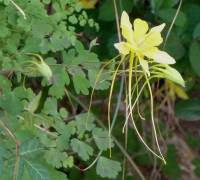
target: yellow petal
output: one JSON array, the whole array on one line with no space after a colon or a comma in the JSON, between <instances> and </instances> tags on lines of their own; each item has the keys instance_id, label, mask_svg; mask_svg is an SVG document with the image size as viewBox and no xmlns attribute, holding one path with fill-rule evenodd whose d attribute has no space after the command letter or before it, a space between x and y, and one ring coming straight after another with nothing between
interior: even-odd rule
<instances>
[{"instance_id":1,"label":"yellow petal","mask_svg":"<svg viewBox=\"0 0 200 180\"><path fill-rule=\"evenodd\" d=\"M155 31L153 32L149 32L146 36L145 41L144 39L142 46L141 44L141 49L145 49L144 50L151 47L155 47L160 45L163 41L163 39L160 33Z\"/></svg>"},{"instance_id":2,"label":"yellow petal","mask_svg":"<svg viewBox=\"0 0 200 180\"><path fill-rule=\"evenodd\" d=\"M139 45L140 49L144 50L145 51L150 48L153 47L159 46L163 41L163 39L161 35L161 32L165 26L164 22L163 24L160 25L152 28L149 32L150 33L146 34L144 39Z\"/></svg>"},{"instance_id":3,"label":"yellow petal","mask_svg":"<svg viewBox=\"0 0 200 180\"><path fill-rule=\"evenodd\" d=\"M115 43L114 45L117 50L122 54L125 55L129 54L130 49L127 43L123 42L119 42L121 43Z\"/></svg>"},{"instance_id":4,"label":"yellow petal","mask_svg":"<svg viewBox=\"0 0 200 180\"><path fill-rule=\"evenodd\" d=\"M153 47L148 50L143 52L145 56L154 60L155 62L163 64L173 64L175 63L175 59L169 55L169 54L164 51L160 51L158 48L154 47Z\"/></svg>"},{"instance_id":5,"label":"yellow petal","mask_svg":"<svg viewBox=\"0 0 200 180\"><path fill-rule=\"evenodd\" d=\"M149 28L147 22L142 20L138 18L134 20L134 38L136 42L142 41L144 38L144 36L147 32Z\"/></svg>"},{"instance_id":6,"label":"yellow petal","mask_svg":"<svg viewBox=\"0 0 200 180\"><path fill-rule=\"evenodd\" d=\"M169 55L169 54L164 51L157 50L156 53L152 56L152 60L153 58L154 60L155 61L162 64L174 64L176 62L174 58Z\"/></svg>"},{"instance_id":7,"label":"yellow petal","mask_svg":"<svg viewBox=\"0 0 200 180\"><path fill-rule=\"evenodd\" d=\"M156 26L152 28L151 28L150 32L154 32L161 33L161 32L164 28L165 27L165 23L162 24L157 26Z\"/></svg>"},{"instance_id":8,"label":"yellow petal","mask_svg":"<svg viewBox=\"0 0 200 180\"><path fill-rule=\"evenodd\" d=\"M150 75L148 62L145 60L141 58L139 58L139 61L142 68L147 74L149 77Z\"/></svg>"},{"instance_id":9,"label":"yellow petal","mask_svg":"<svg viewBox=\"0 0 200 180\"><path fill-rule=\"evenodd\" d=\"M144 50L140 49L141 53L145 54L143 55L151 59L153 59L154 54L158 51L158 48L156 47L151 47L146 50Z\"/></svg>"},{"instance_id":10,"label":"yellow petal","mask_svg":"<svg viewBox=\"0 0 200 180\"><path fill-rule=\"evenodd\" d=\"M129 42L133 42L133 33L132 24L130 22L128 14L124 11L123 12L121 18L121 24L122 34L125 39Z\"/></svg>"}]
</instances>

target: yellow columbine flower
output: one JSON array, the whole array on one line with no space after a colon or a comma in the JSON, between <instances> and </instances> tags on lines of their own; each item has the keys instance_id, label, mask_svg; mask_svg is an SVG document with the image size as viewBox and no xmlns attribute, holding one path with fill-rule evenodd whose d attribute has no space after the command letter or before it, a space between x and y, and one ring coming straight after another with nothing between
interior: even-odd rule
<instances>
[{"instance_id":1,"label":"yellow columbine flower","mask_svg":"<svg viewBox=\"0 0 200 180\"><path fill-rule=\"evenodd\" d=\"M163 64L174 64L175 62L174 58L172 57L167 53L158 49L158 47L163 41L163 40L161 36L161 32L165 26L165 24L164 23L158 26L153 27L149 31L149 27L146 21L144 21L138 18L134 20L133 27L132 29L132 25L130 22L128 14L124 11L123 11L121 19L121 24L122 34L123 36L126 40L126 42L115 43L114 47L115 46L121 54L126 55L128 55L131 51L139 60L140 64L144 70L145 71L149 74L148 61L147 63L146 59L153 59L155 62Z\"/></svg>"}]
</instances>

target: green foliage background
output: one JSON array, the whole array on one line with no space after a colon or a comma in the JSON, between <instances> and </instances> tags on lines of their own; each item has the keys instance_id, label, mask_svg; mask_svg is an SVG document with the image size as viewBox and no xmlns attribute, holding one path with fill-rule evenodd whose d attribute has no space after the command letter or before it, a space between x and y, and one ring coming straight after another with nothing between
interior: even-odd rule
<instances>
[{"instance_id":1,"label":"green foliage background","mask_svg":"<svg viewBox=\"0 0 200 180\"><path fill-rule=\"evenodd\" d=\"M103 74L95 87L95 79L102 64L109 58L114 57L117 53L112 44L118 41L117 36L115 11L113 1L109 0L98 1L94 9L85 10L79 1L73 0L18 0L14 1L26 12L27 19L24 19L17 9L7 0L0 0L0 179L5 180L15 179L20 180L32 180L97 179L121 179L123 172L123 157L132 158L131 162L137 164L136 168L127 161L125 179L140 179L137 169L138 167L145 178L158 179L175 179L199 177L200 159L198 158L200 145L199 141L200 99L199 101L200 51L200 0L183 1L181 9L164 48L177 60L176 68L183 74L186 84L186 89L189 99L183 100L177 98L173 102L171 117L166 121L166 113L161 110L161 114L158 118L161 133L166 142L166 155L167 165L163 165L152 157L138 140L132 129L129 130L127 150L125 149L122 128L124 120L124 113L119 113L113 132L113 137L110 141L108 135L105 108L98 108L106 106L104 100L108 95L111 76L112 66ZM154 25L165 22L169 28L176 12L179 0L116 0L119 11L126 10L130 15L132 19L139 17ZM25 53L40 54L51 69L54 75L50 82L39 74L33 76L31 70L23 66L24 62L37 60ZM101 99L100 104L93 107L91 113L87 114L90 92L93 87L96 91L95 99ZM143 129L147 140L151 143L151 131L148 127L149 124L138 121L138 125ZM109 145L113 146L111 159L109 155ZM144 103L144 114L148 115L147 107ZM120 84L118 82L115 92L117 94ZM148 95L144 95L144 102L146 101ZM162 35L166 36L167 30ZM189 169L185 172L184 168ZM88 170L83 172L89 166Z\"/></svg>"}]
</instances>

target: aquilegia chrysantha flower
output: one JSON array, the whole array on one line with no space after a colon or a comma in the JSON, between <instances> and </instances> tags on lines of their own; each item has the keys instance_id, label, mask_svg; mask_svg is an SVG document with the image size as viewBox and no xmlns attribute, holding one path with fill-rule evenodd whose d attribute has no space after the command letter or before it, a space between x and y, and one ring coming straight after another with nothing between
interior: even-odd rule
<instances>
[{"instance_id":1,"label":"aquilegia chrysantha flower","mask_svg":"<svg viewBox=\"0 0 200 180\"><path fill-rule=\"evenodd\" d=\"M164 23L158 26L153 27L149 31L149 27L146 21L144 21L138 18L134 20L133 24L133 28L131 23L130 22L128 14L124 11L122 14L121 21L121 25L122 34L126 41L124 42L115 43L115 45L114 45L122 55L128 55L129 53L133 53L134 57L138 58L141 65L145 71L149 74L148 65L148 61L145 60L150 59L151 59L158 63L165 64L174 64L175 62L174 58L164 51L159 50L158 47L163 41L163 39L161 35L161 32L165 26L165 24Z\"/></svg>"}]
</instances>

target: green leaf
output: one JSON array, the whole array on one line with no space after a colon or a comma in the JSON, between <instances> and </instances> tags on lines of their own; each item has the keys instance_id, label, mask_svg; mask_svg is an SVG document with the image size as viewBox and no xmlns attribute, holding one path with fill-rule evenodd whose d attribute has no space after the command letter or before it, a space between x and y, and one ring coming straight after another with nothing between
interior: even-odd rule
<instances>
[{"instance_id":1,"label":"green leaf","mask_svg":"<svg viewBox=\"0 0 200 180\"><path fill-rule=\"evenodd\" d=\"M190 46L189 54L189 58L192 68L194 71L196 75L200 76L200 69L199 71L200 67L199 59L200 55L200 44L198 42L194 41Z\"/></svg>"},{"instance_id":2,"label":"green leaf","mask_svg":"<svg viewBox=\"0 0 200 180\"><path fill-rule=\"evenodd\" d=\"M64 155L65 153L59 151L55 148L51 148L50 150L49 148L47 152L46 150L45 157L45 158L48 163L49 164L53 166L53 167L60 168L62 167L62 162L64 158Z\"/></svg>"},{"instance_id":3,"label":"green leaf","mask_svg":"<svg viewBox=\"0 0 200 180\"><path fill-rule=\"evenodd\" d=\"M57 108L57 102L56 98L53 98L49 97L45 102L44 107L42 111L46 114L49 115L47 114L51 115L56 116L58 115Z\"/></svg>"},{"instance_id":4,"label":"green leaf","mask_svg":"<svg viewBox=\"0 0 200 180\"><path fill-rule=\"evenodd\" d=\"M46 134L40 131L39 132L38 130L37 135L40 139L41 142L44 146L49 148L56 147L56 143L55 140L53 140ZM52 133L56 135L58 134L54 133Z\"/></svg>"},{"instance_id":5,"label":"green leaf","mask_svg":"<svg viewBox=\"0 0 200 180\"><path fill-rule=\"evenodd\" d=\"M5 169L3 170L8 172L3 172L6 174L10 176L11 176L10 179L12 179L14 171L16 160L16 158L11 158L10 160L9 158L7 169ZM16 180L21 180L24 173L25 167L25 161L22 159L20 159L19 162L16 176Z\"/></svg>"},{"instance_id":6,"label":"green leaf","mask_svg":"<svg viewBox=\"0 0 200 180\"><path fill-rule=\"evenodd\" d=\"M70 23L75 24L79 23L78 22L78 20L76 16L74 15L68 17L70 18L68 19Z\"/></svg>"},{"instance_id":7,"label":"green leaf","mask_svg":"<svg viewBox=\"0 0 200 180\"><path fill-rule=\"evenodd\" d=\"M121 170L121 166L119 162L111 160L101 156L98 161L97 163L96 170L97 174L104 178L113 178L113 179L117 178L118 175Z\"/></svg>"},{"instance_id":8,"label":"green leaf","mask_svg":"<svg viewBox=\"0 0 200 180\"><path fill-rule=\"evenodd\" d=\"M23 52L31 52L35 53L42 52L42 46L41 46L43 41L45 41L35 37L28 37L25 41L25 45L23 50L25 51Z\"/></svg>"},{"instance_id":9,"label":"green leaf","mask_svg":"<svg viewBox=\"0 0 200 180\"><path fill-rule=\"evenodd\" d=\"M65 119L66 118L68 117L69 113L65 108L60 108L59 111L61 117Z\"/></svg>"},{"instance_id":10,"label":"green leaf","mask_svg":"<svg viewBox=\"0 0 200 180\"><path fill-rule=\"evenodd\" d=\"M65 150L69 148L70 134L67 134L67 131L65 134L59 135L57 139L56 140L56 148L61 151Z\"/></svg>"},{"instance_id":11,"label":"green leaf","mask_svg":"<svg viewBox=\"0 0 200 180\"><path fill-rule=\"evenodd\" d=\"M10 33L9 28L4 25L1 25L0 38L4 38L8 36Z\"/></svg>"},{"instance_id":12,"label":"green leaf","mask_svg":"<svg viewBox=\"0 0 200 180\"><path fill-rule=\"evenodd\" d=\"M113 6L113 2L109 0L108 0L104 1L104 2L99 9L100 13L99 11L99 18L100 20L109 21L113 21L115 19L115 15Z\"/></svg>"},{"instance_id":13,"label":"green leaf","mask_svg":"<svg viewBox=\"0 0 200 180\"><path fill-rule=\"evenodd\" d=\"M152 0L151 2L150 0L152 11L154 12L160 9L162 5L164 0Z\"/></svg>"},{"instance_id":14,"label":"green leaf","mask_svg":"<svg viewBox=\"0 0 200 180\"><path fill-rule=\"evenodd\" d=\"M39 38L44 38L45 36L50 34L53 30L52 26L49 24L48 25L48 20L47 18L43 20L38 20L34 21L32 28L32 32L34 37Z\"/></svg>"},{"instance_id":15,"label":"green leaf","mask_svg":"<svg viewBox=\"0 0 200 180\"><path fill-rule=\"evenodd\" d=\"M195 28L193 34L193 38L195 39L199 39L200 37L200 23L198 23Z\"/></svg>"},{"instance_id":16,"label":"green leaf","mask_svg":"<svg viewBox=\"0 0 200 180\"><path fill-rule=\"evenodd\" d=\"M164 9L165 7L165 9L168 8L174 7L179 1L180 0L164 0L161 7Z\"/></svg>"},{"instance_id":17,"label":"green leaf","mask_svg":"<svg viewBox=\"0 0 200 180\"><path fill-rule=\"evenodd\" d=\"M99 19L105 21L111 21L115 20L115 14L113 2L109 0L107 0L103 2L99 9ZM124 11L125 9L128 13L131 12L132 8L133 8L134 2L129 0L121 0L121 5Z\"/></svg>"},{"instance_id":18,"label":"green leaf","mask_svg":"<svg viewBox=\"0 0 200 180\"><path fill-rule=\"evenodd\" d=\"M4 163L3 159L1 157L0 160L0 176L2 176L3 169Z\"/></svg>"},{"instance_id":19,"label":"green leaf","mask_svg":"<svg viewBox=\"0 0 200 180\"><path fill-rule=\"evenodd\" d=\"M93 148L87 144L75 138L74 137L71 141L71 146L73 151L77 153L79 156L80 157L85 161L89 160L90 156L94 155L93 154Z\"/></svg>"},{"instance_id":20,"label":"green leaf","mask_svg":"<svg viewBox=\"0 0 200 180\"><path fill-rule=\"evenodd\" d=\"M171 32L165 47L167 52L173 57L174 57L176 61L180 59L184 56L186 52L184 47L182 43L180 38L179 38L177 34Z\"/></svg>"},{"instance_id":21,"label":"green leaf","mask_svg":"<svg viewBox=\"0 0 200 180\"><path fill-rule=\"evenodd\" d=\"M121 0L122 5L123 9L124 10L129 13L131 13L132 10L134 6L134 1L126 0Z\"/></svg>"},{"instance_id":22,"label":"green leaf","mask_svg":"<svg viewBox=\"0 0 200 180\"><path fill-rule=\"evenodd\" d=\"M89 82L85 77L78 75L74 75L73 78L73 82L76 93L79 94L82 92L84 95L88 95L89 93L89 92L88 88L90 87L90 83Z\"/></svg>"},{"instance_id":23,"label":"green leaf","mask_svg":"<svg viewBox=\"0 0 200 180\"><path fill-rule=\"evenodd\" d=\"M8 79L1 75L0 76L0 90L2 90L4 92L9 91L11 87L11 83Z\"/></svg>"},{"instance_id":24,"label":"green leaf","mask_svg":"<svg viewBox=\"0 0 200 180\"><path fill-rule=\"evenodd\" d=\"M25 89L24 87L20 86L18 87L16 87L13 91L16 97L20 99L21 100L25 99L29 101L31 101L33 99L34 95L34 94L31 88Z\"/></svg>"},{"instance_id":25,"label":"green leaf","mask_svg":"<svg viewBox=\"0 0 200 180\"><path fill-rule=\"evenodd\" d=\"M53 85L49 90L49 94L56 97L57 98L62 98L65 92L64 93L65 89L65 85L68 85L70 82L69 76L65 69L65 66L61 65L59 66L51 68L53 69Z\"/></svg>"},{"instance_id":26,"label":"green leaf","mask_svg":"<svg viewBox=\"0 0 200 180\"><path fill-rule=\"evenodd\" d=\"M41 152L43 149L44 151L44 149L38 140L39 139L34 138L36 139L30 139L21 144L19 152L21 156L31 156L33 158L35 153Z\"/></svg>"},{"instance_id":27,"label":"green leaf","mask_svg":"<svg viewBox=\"0 0 200 180\"><path fill-rule=\"evenodd\" d=\"M51 49L51 45L48 40L49 39L42 39L42 40L34 38L34 41L28 40L32 42L30 44L29 45L27 41L25 50L28 51L30 49L34 49L32 50L39 51L39 49L41 53L44 54L48 53ZM40 46L37 46L36 43L39 43ZM32 47L29 47L30 46Z\"/></svg>"},{"instance_id":28,"label":"green leaf","mask_svg":"<svg viewBox=\"0 0 200 180\"><path fill-rule=\"evenodd\" d=\"M61 120L56 120L58 121L55 121L54 127L57 131L58 133L65 136L66 138L67 139L68 139L67 137L69 137L75 133L76 132L75 123L76 122L72 121L67 124L63 123L65 122Z\"/></svg>"},{"instance_id":29,"label":"green leaf","mask_svg":"<svg viewBox=\"0 0 200 180\"><path fill-rule=\"evenodd\" d=\"M44 165L37 163L27 160L25 160L26 164L26 166L28 169L29 176L30 176L32 180L50 180L51 178L50 179L50 174L48 170Z\"/></svg>"},{"instance_id":30,"label":"green leaf","mask_svg":"<svg viewBox=\"0 0 200 180\"><path fill-rule=\"evenodd\" d=\"M21 38L20 34L16 33L13 33L9 38L7 41L6 47L10 53L15 53L16 52L18 47L20 44L20 38Z\"/></svg>"},{"instance_id":31,"label":"green leaf","mask_svg":"<svg viewBox=\"0 0 200 180\"><path fill-rule=\"evenodd\" d=\"M29 177L28 171L29 170L25 169L23 176L20 180L31 180L30 175Z\"/></svg>"},{"instance_id":32,"label":"green leaf","mask_svg":"<svg viewBox=\"0 0 200 180\"><path fill-rule=\"evenodd\" d=\"M109 80L110 80L112 76L110 76L112 75L108 73L104 71L103 70L102 74L99 74L99 71L94 69L92 69L88 71L88 76L91 86L97 90L105 90L109 88L110 84ZM96 79L97 78L99 79Z\"/></svg>"},{"instance_id":33,"label":"green leaf","mask_svg":"<svg viewBox=\"0 0 200 180\"><path fill-rule=\"evenodd\" d=\"M67 180L69 179L65 176L67 175L63 173L52 168L50 171L51 175L50 174L51 180L58 180L56 179L61 180Z\"/></svg>"},{"instance_id":34,"label":"green leaf","mask_svg":"<svg viewBox=\"0 0 200 180\"><path fill-rule=\"evenodd\" d=\"M74 160L73 156L67 156L69 157L65 157L63 160L63 167L67 168L69 168L67 167L72 168L74 164Z\"/></svg>"},{"instance_id":35,"label":"green leaf","mask_svg":"<svg viewBox=\"0 0 200 180\"><path fill-rule=\"evenodd\" d=\"M80 42L77 41L75 47L75 49L70 49L68 52L68 54L64 53L63 54L64 58L64 62L67 66L68 64L68 71L75 69L77 71L78 68L81 68L77 65L81 65L81 67L85 67L83 68L89 70L91 69L95 69L99 67L100 65L99 60L97 54L94 53L88 50L85 50L84 45ZM77 75L80 75L84 72L76 72ZM71 74L73 75L73 71ZM70 65L72 66L69 66Z\"/></svg>"},{"instance_id":36,"label":"green leaf","mask_svg":"<svg viewBox=\"0 0 200 180\"><path fill-rule=\"evenodd\" d=\"M51 37L51 41L49 42L51 42L50 46L52 51L54 52L64 50L64 49L69 47L71 44L66 31L65 33L62 32L55 32Z\"/></svg>"},{"instance_id":37,"label":"green leaf","mask_svg":"<svg viewBox=\"0 0 200 180\"><path fill-rule=\"evenodd\" d=\"M2 96L0 96L0 107L7 111L7 112L9 115L13 115L13 116L17 115L21 112L23 108L21 103L19 99L17 98L13 92L8 92Z\"/></svg>"},{"instance_id":38,"label":"green leaf","mask_svg":"<svg viewBox=\"0 0 200 180\"><path fill-rule=\"evenodd\" d=\"M69 143L71 136L75 134L76 130L76 126L74 121L69 122L67 125L63 122L60 122L57 120L54 126L54 127L57 131L60 134L56 140L56 144L58 149L61 151L65 150L69 148Z\"/></svg>"},{"instance_id":39,"label":"green leaf","mask_svg":"<svg viewBox=\"0 0 200 180\"><path fill-rule=\"evenodd\" d=\"M1 145L0 150L0 178L2 176L4 167L4 158L7 158L5 157L9 154L7 154L7 150L3 147Z\"/></svg>"},{"instance_id":40,"label":"green leaf","mask_svg":"<svg viewBox=\"0 0 200 180\"><path fill-rule=\"evenodd\" d=\"M189 20L187 22L188 26L187 24L187 29L188 33L191 33L191 35L195 27L199 22L200 16L200 8L199 4L195 3L197 4L193 3L187 3L186 5L182 7L182 11L187 15L188 18L189 16Z\"/></svg>"},{"instance_id":41,"label":"green leaf","mask_svg":"<svg viewBox=\"0 0 200 180\"><path fill-rule=\"evenodd\" d=\"M95 127L94 120L94 115L91 113L84 113L77 115L75 118L75 120L77 128L77 132L78 134L82 134L86 132L86 131L90 131Z\"/></svg>"},{"instance_id":42,"label":"green leaf","mask_svg":"<svg viewBox=\"0 0 200 180\"><path fill-rule=\"evenodd\" d=\"M176 117L177 117L183 120L190 121L196 121L200 120L200 100L190 99L189 100L181 101L176 104L175 109L175 113Z\"/></svg>"},{"instance_id":43,"label":"green leaf","mask_svg":"<svg viewBox=\"0 0 200 180\"><path fill-rule=\"evenodd\" d=\"M107 131L100 128L94 128L92 132L93 137L96 144L100 150L104 151L111 147L115 146L114 145L111 138L110 138L108 133Z\"/></svg>"}]
</instances>

